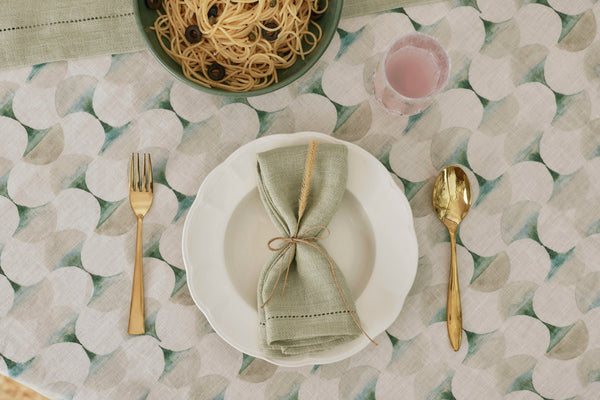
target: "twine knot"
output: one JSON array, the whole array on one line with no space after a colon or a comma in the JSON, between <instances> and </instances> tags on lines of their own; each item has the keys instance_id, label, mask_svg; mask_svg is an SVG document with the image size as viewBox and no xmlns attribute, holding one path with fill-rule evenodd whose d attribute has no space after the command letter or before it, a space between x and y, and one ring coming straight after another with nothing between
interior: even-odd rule
<instances>
[{"instance_id":1,"label":"twine knot","mask_svg":"<svg viewBox=\"0 0 600 400\"><path fill-rule=\"evenodd\" d=\"M298 243L303 243L315 248L321 252L329 261L333 269L333 262L329 256L319 246L315 244L318 240L326 239L330 234L330 230L325 226L316 226L310 228L299 234L290 237L282 236L272 238L267 245L270 251L282 251L282 265L280 266L280 270L271 294L261 306L261 309L270 300L279 282L283 268L283 263L286 255L290 250L289 258L281 295L282 298L284 294L290 267L295 253L296 247ZM309 235L310 232L318 230L319 228L327 232L327 236L313 235ZM272 244L278 241L282 242L280 246L274 248Z\"/></svg>"},{"instance_id":2,"label":"twine knot","mask_svg":"<svg viewBox=\"0 0 600 400\"><path fill-rule=\"evenodd\" d=\"M279 251L285 249L286 247L294 245L298 243L314 243L320 240L328 238L330 234L330 230L325 226L321 225L312 227L299 234L289 237L282 236L273 238L267 244L268 248L272 251ZM313 235L309 235L309 233L318 229L322 229L322 230L327 232L327 236L320 236L319 234ZM273 247L271 244L278 241L284 242L278 247Z\"/></svg>"}]
</instances>

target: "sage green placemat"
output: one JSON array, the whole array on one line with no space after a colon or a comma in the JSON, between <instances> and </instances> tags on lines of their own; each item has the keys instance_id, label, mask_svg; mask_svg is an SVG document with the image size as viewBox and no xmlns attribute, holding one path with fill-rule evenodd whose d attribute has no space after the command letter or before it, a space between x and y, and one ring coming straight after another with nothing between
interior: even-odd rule
<instances>
[{"instance_id":1,"label":"sage green placemat","mask_svg":"<svg viewBox=\"0 0 600 400\"><path fill-rule=\"evenodd\" d=\"M342 17L351 17L389 10L396 8L443 1L444 0L345 0L342 15Z\"/></svg>"},{"instance_id":2,"label":"sage green placemat","mask_svg":"<svg viewBox=\"0 0 600 400\"><path fill-rule=\"evenodd\" d=\"M88 57L103 54L117 54L144 49L145 45L137 29L133 14L133 6L130 0L50 0L46 1L32 0L10 0L2 3L0 18L0 69L36 64L67 59ZM347 17L376 12L421 3L433 2L437 0L345 0L343 16Z\"/></svg>"}]
</instances>

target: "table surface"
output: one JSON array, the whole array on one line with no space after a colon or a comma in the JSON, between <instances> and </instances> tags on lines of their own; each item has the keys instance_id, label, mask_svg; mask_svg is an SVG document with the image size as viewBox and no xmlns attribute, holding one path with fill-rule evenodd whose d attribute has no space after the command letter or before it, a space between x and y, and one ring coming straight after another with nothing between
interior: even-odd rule
<instances>
[{"instance_id":1,"label":"table surface","mask_svg":"<svg viewBox=\"0 0 600 400\"><path fill-rule=\"evenodd\" d=\"M212 97L174 80L145 52L45 64L0 73L0 371L54 399L422 399L600 399L600 113L600 5L593 0L455 0L344 20L322 60L304 78L276 93L248 99ZM381 160L404 190L413 210L420 255L416 279L400 316L376 342L351 358L334 364L282 369L238 352L219 338L190 299L180 247L183 222L203 178L235 149L259 136L308 130L323 132L359 145ZM414 117L397 117L378 106L370 92L370 77L380 55L393 39L415 30L438 37L453 60L449 85L428 110ZM436 218L430 202L436 171L449 164L461 164L468 172L474 197L473 207L461 227L457 249L464 321L463 344L458 353L451 350L446 334L445 307L450 249L448 232ZM134 254L135 220L127 200L128 159L132 151L151 151L155 170L155 199L144 225L147 335L133 337L126 334Z\"/></svg>"}]
</instances>

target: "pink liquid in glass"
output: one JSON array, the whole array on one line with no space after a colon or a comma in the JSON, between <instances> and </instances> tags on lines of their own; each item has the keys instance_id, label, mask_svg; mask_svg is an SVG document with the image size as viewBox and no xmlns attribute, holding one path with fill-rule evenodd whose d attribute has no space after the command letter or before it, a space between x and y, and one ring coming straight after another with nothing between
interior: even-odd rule
<instances>
[{"instance_id":1,"label":"pink liquid in glass","mask_svg":"<svg viewBox=\"0 0 600 400\"><path fill-rule=\"evenodd\" d=\"M394 42L384 56L374 72L373 87L376 100L390 112L402 115L414 115L426 109L434 100L435 95L446 85L449 77L450 60L448 54L435 38L421 33L414 33L403 36Z\"/></svg>"},{"instance_id":2,"label":"pink liquid in glass","mask_svg":"<svg viewBox=\"0 0 600 400\"><path fill-rule=\"evenodd\" d=\"M423 49L411 46L407 46L399 49L390 55L385 63L385 73L390 86L400 94L409 98L423 98L429 96L436 88L440 74L440 67L431 53Z\"/></svg>"}]
</instances>

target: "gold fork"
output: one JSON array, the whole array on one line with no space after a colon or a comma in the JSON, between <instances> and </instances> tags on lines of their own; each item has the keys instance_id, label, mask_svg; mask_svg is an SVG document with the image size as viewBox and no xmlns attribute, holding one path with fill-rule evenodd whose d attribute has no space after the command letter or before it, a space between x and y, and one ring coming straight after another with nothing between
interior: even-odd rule
<instances>
[{"instance_id":1,"label":"gold fork","mask_svg":"<svg viewBox=\"0 0 600 400\"><path fill-rule=\"evenodd\" d=\"M151 206L153 198L153 184L152 167L150 154L143 154L143 168L140 172L140 156L138 152L136 160L133 153L131 159L129 186L129 198L132 209L136 216L137 220L136 251L131 302L128 329L128 334L145 334L144 298L143 287L142 236L142 227L143 219Z\"/></svg>"}]
</instances>

